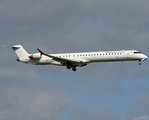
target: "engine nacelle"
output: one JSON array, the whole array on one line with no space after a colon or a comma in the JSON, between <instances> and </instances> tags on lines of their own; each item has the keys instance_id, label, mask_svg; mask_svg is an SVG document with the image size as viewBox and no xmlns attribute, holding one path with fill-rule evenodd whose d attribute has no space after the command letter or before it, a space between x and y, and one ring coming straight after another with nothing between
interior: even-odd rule
<instances>
[{"instance_id":1,"label":"engine nacelle","mask_svg":"<svg viewBox=\"0 0 149 120\"><path fill-rule=\"evenodd\" d=\"M41 54L39 53L35 53L31 55L30 54L29 58L34 59L40 59L41 58Z\"/></svg>"}]
</instances>

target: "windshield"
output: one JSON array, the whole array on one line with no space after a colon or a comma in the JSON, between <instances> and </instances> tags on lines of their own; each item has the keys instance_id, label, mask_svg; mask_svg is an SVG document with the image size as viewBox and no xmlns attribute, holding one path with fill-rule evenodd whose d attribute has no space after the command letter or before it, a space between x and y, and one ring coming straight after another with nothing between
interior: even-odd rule
<instances>
[{"instance_id":1,"label":"windshield","mask_svg":"<svg viewBox=\"0 0 149 120\"><path fill-rule=\"evenodd\" d=\"M142 52L134 52L134 54L137 54Z\"/></svg>"}]
</instances>

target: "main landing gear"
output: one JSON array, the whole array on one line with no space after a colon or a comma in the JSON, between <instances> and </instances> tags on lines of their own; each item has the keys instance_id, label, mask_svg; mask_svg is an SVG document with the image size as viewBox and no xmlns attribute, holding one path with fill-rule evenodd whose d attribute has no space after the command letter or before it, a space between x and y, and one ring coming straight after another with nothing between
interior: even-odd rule
<instances>
[{"instance_id":1,"label":"main landing gear","mask_svg":"<svg viewBox=\"0 0 149 120\"><path fill-rule=\"evenodd\" d=\"M74 71L76 71L76 68L74 67L71 69Z\"/></svg>"},{"instance_id":2,"label":"main landing gear","mask_svg":"<svg viewBox=\"0 0 149 120\"><path fill-rule=\"evenodd\" d=\"M76 71L76 67L72 67L72 71ZM67 69L71 69L71 66L67 66Z\"/></svg>"},{"instance_id":3,"label":"main landing gear","mask_svg":"<svg viewBox=\"0 0 149 120\"><path fill-rule=\"evenodd\" d=\"M67 69L71 69L71 66L67 66Z\"/></svg>"}]
</instances>

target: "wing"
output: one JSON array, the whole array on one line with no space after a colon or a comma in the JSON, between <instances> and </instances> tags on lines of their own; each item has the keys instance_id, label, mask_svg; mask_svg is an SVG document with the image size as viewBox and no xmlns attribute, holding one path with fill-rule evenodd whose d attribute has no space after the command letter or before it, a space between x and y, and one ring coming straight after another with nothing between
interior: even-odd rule
<instances>
[{"instance_id":1,"label":"wing","mask_svg":"<svg viewBox=\"0 0 149 120\"><path fill-rule=\"evenodd\" d=\"M42 51L37 48L37 49L40 53L40 54L50 57L54 60L59 62L63 64L70 64L79 65L84 64L84 62L80 60L75 59L63 58L58 57L48 54L43 53Z\"/></svg>"}]
</instances>

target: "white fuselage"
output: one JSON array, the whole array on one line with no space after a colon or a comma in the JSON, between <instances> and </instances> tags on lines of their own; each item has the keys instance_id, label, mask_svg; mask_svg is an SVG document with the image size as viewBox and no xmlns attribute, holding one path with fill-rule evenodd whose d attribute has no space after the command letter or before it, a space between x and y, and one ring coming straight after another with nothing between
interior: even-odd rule
<instances>
[{"instance_id":1,"label":"white fuselage","mask_svg":"<svg viewBox=\"0 0 149 120\"><path fill-rule=\"evenodd\" d=\"M120 51L108 51L92 52L72 53L56 54L51 54L51 55L61 58L65 58L73 60L78 60L82 61L84 63L101 62L106 62L123 61L143 61L147 59L147 55L146 57L145 55L140 53L140 52L133 50L129 50L125 51L124 50ZM60 62L56 61L51 58L44 55L41 55L43 56L39 59L31 59L27 58L23 60L23 59L19 61L23 62L39 65L49 65L47 64L60 65L64 66L66 65L61 63L63 62ZM82 64L80 61L80 64L77 63L76 66L78 66Z\"/></svg>"},{"instance_id":2,"label":"white fuselage","mask_svg":"<svg viewBox=\"0 0 149 120\"><path fill-rule=\"evenodd\" d=\"M28 54L21 45L16 45L12 46L5 46L12 48L16 53L18 57L17 61L25 63L29 63L35 65L52 65L67 66L67 69L71 69L71 67L73 71L76 71L76 67L81 67L85 66L89 63L98 62L106 62L123 61L139 61L139 65L141 65L140 61L145 61L148 57L145 55L135 50L131 50L123 51L125 50L119 51L109 51L91 52L73 53L54 54L46 54L40 50L38 49L37 49L39 52L40 53Z\"/></svg>"}]
</instances>

